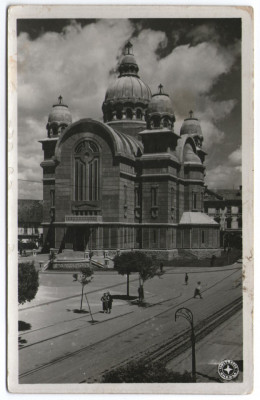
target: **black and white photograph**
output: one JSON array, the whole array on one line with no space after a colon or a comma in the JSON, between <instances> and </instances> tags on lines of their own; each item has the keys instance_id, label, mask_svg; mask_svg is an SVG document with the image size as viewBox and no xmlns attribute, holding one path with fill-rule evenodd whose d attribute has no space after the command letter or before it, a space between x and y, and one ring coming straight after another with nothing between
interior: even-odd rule
<instances>
[{"instance_id":1,"label":"black and white photograph","mask_svg":"<svg viewBox=\"0 0 260 400\"><path fill-rule=\"evenodd\" d=\"M8 347L9 391L17 393L196 393L242 394L252 391L252 245L253 150L252 67L253 63L252 34L253 15L250 7L203 7L131 6L97 7L13 6L8 11L8 114L9 118L8 147L8 250L8 302L9 340Z\"/></svg>"}]
</instances>

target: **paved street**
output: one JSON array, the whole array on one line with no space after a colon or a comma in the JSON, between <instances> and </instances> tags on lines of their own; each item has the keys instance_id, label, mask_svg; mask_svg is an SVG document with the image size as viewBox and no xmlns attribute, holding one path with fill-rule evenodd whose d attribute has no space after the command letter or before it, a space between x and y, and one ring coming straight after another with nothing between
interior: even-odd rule
<instances>
[{"instance_id":1,"label":"paved street","mask_svg":"<svg viewBox=\"0 0 260 400\"><path fill-rule=\"evenodd\" d=\"M83 304L85 313L79 315L81 285L77 282L73 282L72 273L62 273L48 272L40 274L40 287L35 300L19 307L19 318L20 324L19 341L20 383L61 383L94 382L99 381L103 372L131 359L146 355L179 333L187 329L187 321L180 319L175 322L174 317L176 309L183 306L190 308L194 315L195 325L211 316L223 307L241 296L241 264L219 268L165 268L165 273L161 278L157 277L145 283L145 293L146 307L138 307L137 301L126 301L123 297L126 293L126 278L113 272L96 272L93 281L84 289L87 293L94 321L93 324L85 299ZM115 297L111 314L103 314L100 299L103 293L108 290ZM130 284L130 295L137 297L138 275L132 274ZM194 288L199 279L202 283L203 299L193 299ZM183 283L186 270L189 274L189 282L187 286ZM241 317L236 322L241 325Z\"/></svg>"},{"instance_id":2,"label":"paved street","mask_svg":"<svg viewBox=\"0 0 260 400\"><path fill-rule=\"evenodd\" d=\"M241 323L242 317L242 311L239 311L196 344L196 360L197 382L212 382L221 380L218 374L217 369L219 363L226 359L229 359L237 362L240 370L238 377L236 378L236 382L242 382L243 376L243 366L242 362L243 358L243 346L242 327ZM182 373L191 369L191 348L174 359L170 361L167 365L168 368Z\"/></svg>"}]
</instances>

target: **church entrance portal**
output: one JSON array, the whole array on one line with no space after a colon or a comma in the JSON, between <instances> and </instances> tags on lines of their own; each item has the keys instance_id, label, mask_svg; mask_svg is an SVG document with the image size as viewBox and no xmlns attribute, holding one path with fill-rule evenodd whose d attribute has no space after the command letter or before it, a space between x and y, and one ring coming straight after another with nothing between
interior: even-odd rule
<instances>
[{"instance_id":1,"label":"church entrance portal","mask_svg":"<svg viewBox=\"0 0 260 400\"><path fill-rule=\"evenodd\" d=\"M90 228L84 226L74 227L74 231L73 250L76 251L84 251L84 250L89 248L90 232Z\"/></svg>"}]
</instances>

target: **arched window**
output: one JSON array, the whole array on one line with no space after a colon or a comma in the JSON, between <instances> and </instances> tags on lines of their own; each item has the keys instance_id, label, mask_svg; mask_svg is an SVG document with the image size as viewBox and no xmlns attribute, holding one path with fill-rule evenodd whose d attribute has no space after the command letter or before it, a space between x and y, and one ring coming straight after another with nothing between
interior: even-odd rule
<instances>
[{"instance_id":1,"label":"arched window","mask_svg":"<svg viewBox=\"0 0 260 400\"><path fill-rule=\"evenodd\" d=\"M174 209L175 207L175 192L173 187L171 187L171 208Z\"/></svg>"},{"instance_id":2,"label":"arched window","mask_svg":"<svg viewBox=\"0 0 260 400\"><path fill-rule=\"evenodd\" d=\"M160 128L160 118L159 116L154 116L152 119L154 129L155 128Z\"/></svg>"},{"instance_id":3,"label":"arched window","mask_svg":"<svg viewBox=\"0 0 260 400\"><path fill-rule=\"evenodd\" d=\"M133 118L133 114L131 109L129 108L127 108L126 113L126 118L128 119L132 119Z\"/></svg>"},{"instance_id":4,"label":"arched window","mask_svg":"<svg viewBox=\"0 0 260 400\"><path fill-rule=\"evenodd\" d=\"M192 192L192 207L195 211L197 208L197 194L196 192Z\"/></svg>"},{"instance_id":5,"label":"arched window","mask_svg":"<svg viewBox=\"0 0 260 400\"><path fill-rule=\"evenodd\" d=\"M122 118L122 111L121 110L117 110L116 113L116 118L119 120L123 119Z\"/></svg>"},{"instance_id":6,"label":"arched window","mask_svg":"<svg viewBox=\"0 0 260 400\"><path fill-rule=\"evenodd\" d=\"M164 118L163 121L163 127L167 128L170 127L170 122L168 118Z\"/></svg>"},{"instance_id":7,"label":"arched window","mask_svg":"<svg viewBox=\"0 0 260 400\"><path fill-rule=\"evenodd\" d=\"M137 109L136 112L136 118L141 120L142 118L142 111L139 109Z\"/></svg>"},{"instance_id":8,"label":"arched window","mask_svg":"<svg viewBox=\"0 0 260 400\"><path fill-rule=\"evenodd\" d=\"M98 146L92 141L86 140L81 142L77 145L75 149L74 172L75 186L74 193L74 197L76 201L95 201L99 200L100 196L100 156Z\"/></svg>"}]
</instances>

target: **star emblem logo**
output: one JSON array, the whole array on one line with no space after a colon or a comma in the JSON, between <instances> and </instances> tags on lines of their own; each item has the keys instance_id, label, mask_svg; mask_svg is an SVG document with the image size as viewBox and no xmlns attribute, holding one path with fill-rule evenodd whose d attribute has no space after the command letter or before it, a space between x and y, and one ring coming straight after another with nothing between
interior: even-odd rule
<instances>
[{"instance_id":1,"label":"star emblem logo","mask_svg":"<svg viewBox=\"0 0 260 400\"><path fill-rule=\"evenodd\" d=\"M228 373L229 376L230 374L230 372L233 371L233 368L230 368L230 364L228 364L226 368L222 369Z\"/></svg>"},{"instance_id":2,"label":"star emblem logo","mask_svg":"<svg viewBox=\"0 0 260 400\"><path fill-rule=\"evenodd\" d=\"M235 362L231 360L223 360L218 366L218 372L221 378L226 381L230 381L234 379L238 376L239 372L239 368L236 362Z\"/></svg>"}]
</instances>

